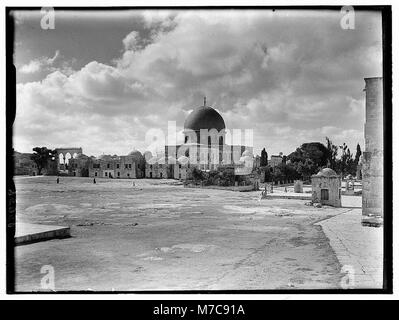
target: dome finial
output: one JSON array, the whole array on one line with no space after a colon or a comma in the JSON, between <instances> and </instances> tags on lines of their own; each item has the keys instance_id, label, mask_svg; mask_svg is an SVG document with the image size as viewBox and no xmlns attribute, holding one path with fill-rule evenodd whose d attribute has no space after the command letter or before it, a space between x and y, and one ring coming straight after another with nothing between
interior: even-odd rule
<instances>
[{"instance_id":1,"label":"dome finial","mask_svg":"<svg viewBox=\"0 0 399 320\"><path fill-rule=\"evenodd\" d=\"M206 107L206 96L204 96L204 107Z\"/></svg>"}]
</instances>

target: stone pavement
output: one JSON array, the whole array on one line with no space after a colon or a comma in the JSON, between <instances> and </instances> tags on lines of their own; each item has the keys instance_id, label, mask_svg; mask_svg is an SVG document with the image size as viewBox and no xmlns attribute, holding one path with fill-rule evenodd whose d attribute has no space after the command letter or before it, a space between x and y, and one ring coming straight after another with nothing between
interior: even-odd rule
<instances>
[{"instance_id":1,"label":"stone pavement","mask_svg":"<svg viewBox=\"0 0 399 320\"><path fill-rule=\"evenodd\" d=\"M15 178L17 199L16 208L18 222L51 225L70 226L72 237L62 240L43 241L15 248L16 292L25 292L53 290L47 286L43 287L43 266L51 266L54 271L54 290L137 291L161 290L255 290L338 289L342 278L341 266L321 227L313 225L322 219L347 211L349 208L317 208L305 206L305 200L270 199L260 202L260 192L237 192L191 188L176 185L174 180L137 179L132 187L132 180L116 179L98 179L94 185L91 178L65 177L57 184L53 177L43 177L36 179Z\"/></svg>"},{"instance_id":2,"label":"stone pavement","mask_svg":"<svg viewBox=\"0 0 399 320\"><path fill-rule=\"evenodd\" d=\"M342 271L345 275L341 282L342 288L369 289L382 288L383 284L383 228L366 227L361 225L361 209L348 209L347 211L332 218L321 221L317 224L322 226L324 232L329 239L332 247L336 254L338 259L342 266Z\"/></svg>"}]
</instances>

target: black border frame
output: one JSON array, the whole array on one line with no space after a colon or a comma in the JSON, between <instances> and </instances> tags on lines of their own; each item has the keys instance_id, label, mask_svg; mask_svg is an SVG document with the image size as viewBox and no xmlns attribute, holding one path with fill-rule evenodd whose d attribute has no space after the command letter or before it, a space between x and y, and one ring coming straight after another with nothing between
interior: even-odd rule
<instances>
[{"instance_id":1,"label":"black border frame","mask_svg":"<svg viewBox=\"0 0 399 320\"><path fill-rule=\"evenodd\" d=\"M393 208L392 173L392 68L392 5L380 5L366 6L353 6L355 11L380 11L382 16L383 76L383 84L384 104L383 109L384 142L384 224L384 258L383 289L320 289L276 290L214 290L142 291L58 291L50 294L172 294L343 294L393 294L393 253L392 232L393 228L392 217ZM12 146L13 124L15 119L16 103L16 71L13 63L14 41L14 20L11 12L21 10L37 11L42 7L5 7L6 37L6 166L6 236L7 240L6 249L6 294L49 294L49 292L17 292L14 287L15 271L14 241L15 227L15 186L13 181L14 169ZM315 6L244 6L147 6L125 7L118 6L106 7L54 7L55 10L77 11L149 10L153 9L160 10L239 10L329 10L340 10L343 6L331 6L327 5Z\"/></svg>"}]
</instances>

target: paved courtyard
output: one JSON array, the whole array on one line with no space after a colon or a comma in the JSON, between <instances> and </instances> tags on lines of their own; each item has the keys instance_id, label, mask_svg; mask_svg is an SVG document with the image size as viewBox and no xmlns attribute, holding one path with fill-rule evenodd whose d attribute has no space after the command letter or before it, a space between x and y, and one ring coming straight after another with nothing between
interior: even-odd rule
<instances>
[{"instance_id":1,"label":"paved courtyard","mask_svg":"<svg viewBox=\"0 0 399 320\"><path fill-rule=\"evenodd\" d=\"M383 282L383 228L365 227L361 225L361 209L356 209L345 212L330 219L322 221L318 224L322 226L324 232L330 240L330 244L335 252L339 261L342 265L342 271L347 274L346 281L342 280L343 286L350 288L382 288Z\"/></svg>"},{"instance_id":2,"label":"paved courtyard","mask_svg":"<svg viewBox=\"0 0 399 320\"><path fill-rule=\"evenodd\" d=\"M54 268L55 290L131 290L135 291L156 290L234 290L257 289L328 289L341 288L343 277L348 273L342 266L357 262L361 265L375 266L381 252L374 251L374 258L353 260L354 252L348 252L349 261L344 261L337 245L337 239L348 236L345 223L340 221L351 217L353 223L360 211L360 197L343 197L343 208L317 208L305 206L305 200L289 199L273 199L259 200L261 192L250 192L242 193L220 190L185 188L175 180L114 180L98 179L95 185L90 178L61 177L60 184L56 184L56 177L15 177L17 193L17 220L21 222L70 226L72 238L47 241L16 247L16 291L33 291L42 290L41 283L43 276L40 271L44 265ZM366 243L378 238L379 230L374 229L372 236L369 231L364 233ZM363 236L359 222L359 229L353 236L358 243L358 248L365 248L359 241ZM373 274L376 281L361 282L371 286L378 284L378 277ZM355 272L358 273L358 265L354 264Z\"/></svg>"}]
</instances>

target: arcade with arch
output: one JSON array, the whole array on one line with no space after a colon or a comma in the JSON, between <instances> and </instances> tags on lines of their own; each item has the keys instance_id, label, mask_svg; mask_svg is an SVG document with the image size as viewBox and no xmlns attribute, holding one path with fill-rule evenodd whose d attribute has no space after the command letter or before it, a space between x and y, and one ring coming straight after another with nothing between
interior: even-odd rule
<instances>
[{"instance_id":1,"label":"arcade with arch","mask_svg":"<svg viewBox=\"0 0 399 320\"><path fill-rule=\"evenodd\" d=\"M79 148L59 148L55 149L57 153L57 159L56 157L57 163L57 168L59 172L67 171L68 169L69 160L73 158L75 159L78 155L82 154L82 149L81 147Z\"/></svg>"}]
</instances>

